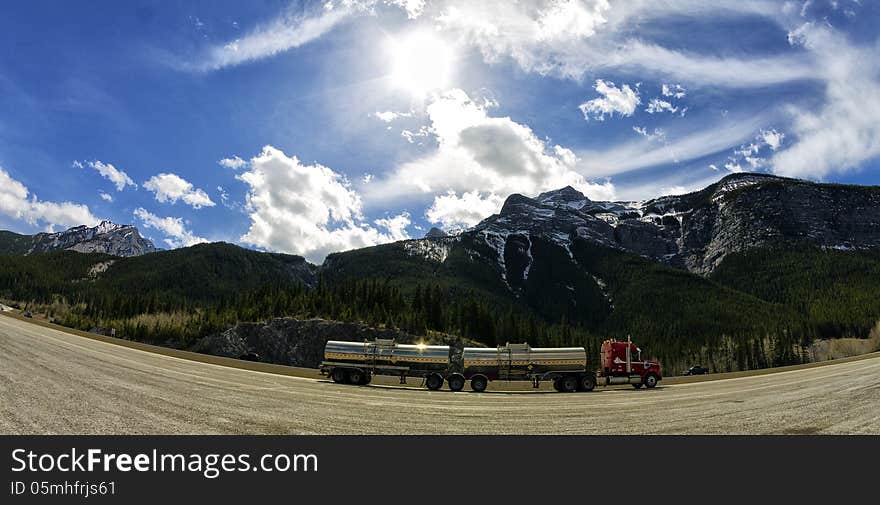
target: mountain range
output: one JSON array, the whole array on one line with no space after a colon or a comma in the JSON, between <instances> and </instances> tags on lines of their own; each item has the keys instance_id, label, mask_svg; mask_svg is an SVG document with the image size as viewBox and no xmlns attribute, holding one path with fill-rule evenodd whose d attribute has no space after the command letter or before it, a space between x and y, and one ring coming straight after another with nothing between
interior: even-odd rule
<instances>
[{"instance_id":1,"label":"mountain range","mask_svg":"<svg viewBox=\"0 0 880 505\"><path fill-rule=\"evenodd\" d=\"M74 227L62 232L52 233L40 233L33 235L22 235L7 231L0 231L0 254L26 255L61 250L68 250L84 253L100 253L123 257L137 256L158 251L151 241L142 237L136 227L129 225L121 225L107 221L103 221L95 227L81 226Z\"/></svg>"},{"instance_id":2,"label":"mountain range","mask_svg":"<svg viewBox=\"0 0 880 505\"><path fill-rule=\"evenodd\" d=\"M732 174L700 191L639 202L595 202L569 187L532 196L510 195L499 212L470 229L450 235L434 228L425 237L332 254L318 267L298 256L264 253L219 243L158 252L132 228L105 223L96 228L77 227L60 234L0 235L0 274L0 297L10 300L79 307L63 311L68 324L81 327L111 325L146 340L187 347L196 339L243 321L283 316L323 317L397 326L414 334L449 333L492 344L528 340L534 345L578 344L593 348L604 337L629 335L670 363L683 363L701 357L721 369L749 368L802 361L804 349L817 338L864 337L880 318L880 187L825 184L758 174Z\"/></svg>"}]
</instances>

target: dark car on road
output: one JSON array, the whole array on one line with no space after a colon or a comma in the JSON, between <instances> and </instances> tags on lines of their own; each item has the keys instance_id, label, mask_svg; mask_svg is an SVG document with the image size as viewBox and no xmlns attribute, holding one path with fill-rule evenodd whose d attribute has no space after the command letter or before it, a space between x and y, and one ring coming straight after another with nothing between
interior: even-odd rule
<instances>
[{"instance_id":1,"label":"dark car on road","mask_svg":"<svg viewBox=\"0 0 880 505\"><path fill-rule=\"evenodd\" d=\"M31 318L33 317L31 313L31 312L26 311L23 313L23 317L27 318Z\"/></svg>"},{"instance_id":2,"label":"dark car on road","mask_svg":"<svg viewBox=\"0 0 880 505\"><path fill-rule=\"evenodd\" d=\"M694 375L701 375L710 373L708 368L703 367L699 365L695 365L686 370L681 373L685 376Z\"/></svg>"},{"instance_id":3,"label":"dark car on road","mask_svg":"<svg viewBox=\"0 0 880 505\"><path fill-rule=\"evenodd\" d=\"M238 359L242 360L258 362L262 360L259 354L255 352L247 352L247 353L240 355Z\"/></svg>"}]
</instances>

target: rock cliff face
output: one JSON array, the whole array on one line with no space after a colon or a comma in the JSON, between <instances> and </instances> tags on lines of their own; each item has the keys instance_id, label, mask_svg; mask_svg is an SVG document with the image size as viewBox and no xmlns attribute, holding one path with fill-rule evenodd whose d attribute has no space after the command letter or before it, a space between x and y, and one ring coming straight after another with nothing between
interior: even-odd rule
<instances>
[{"instance_id":1,"label":"rock cliff face","mask_svg":"<svg viewBox=\"0 0 880 505\"><path fill-rule=\"evenodd\" d=\"M614 202L592 201L570 186L533 197L510 195L500 211L457 237L455 242L472 244L484 257L486 248L492 251L502 277L527 275L531 257L531 242L536 238L551 242L569 251L573 240L580 239L649 258L655 261L703 275L711 273L728 254L758 247L809 245L837 249L864 249L880 247L880 187L822 184L758 174L733 174L700 191L684 195L668 196L642 202ZM408 244L410 252L432 251L452 242L445 237L427 237ZM512 265L518 265L516 272L509 272Z\"/></svg>"},{"instance_id":2,"label":"rock cliff face","mask_svg":"<svg viewBox=\"0 0 880 505\"><path fill-rule=\"evenodd\" d=\"M29 254L42 253L58 250L71 250L86 253L103 253L123 257L139 256L157 250L152 242L142 237L136 227L129 225L120 225L108 221L104 221L95 227L79 226L58 233L40 233L33 235L19 235L4 231L0 241L0 253L11 254Z\"/></svg>"}]
</instances>

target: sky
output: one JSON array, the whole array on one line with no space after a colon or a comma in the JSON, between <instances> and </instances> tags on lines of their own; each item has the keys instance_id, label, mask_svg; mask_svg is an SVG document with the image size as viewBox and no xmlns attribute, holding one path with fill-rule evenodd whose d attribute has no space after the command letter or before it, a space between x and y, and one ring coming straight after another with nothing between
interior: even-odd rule
<instances>
[{"instance_id":1,"label":"sky","mask_svg":"<svg viewBox=\"0 0 880 505\"><path fill-rule=\"evenodd\" d=\"M65 2L39 0L5 5L0 20L0 199L0 228L28 234L105 221L135 225L160 247L173 248L220 240L260 250L299 254L319 264L329 253L422 236L433 226L452 231L468 227L495 213L510 194L532 195L570 185L594 200L639 200L697 190L732 172L761 172L818 181L878 185L880 175L880 2L869 0L537 0L505 1L430 0L212 1L171 2L156 0Z\"/></svg>"}]
</instances>

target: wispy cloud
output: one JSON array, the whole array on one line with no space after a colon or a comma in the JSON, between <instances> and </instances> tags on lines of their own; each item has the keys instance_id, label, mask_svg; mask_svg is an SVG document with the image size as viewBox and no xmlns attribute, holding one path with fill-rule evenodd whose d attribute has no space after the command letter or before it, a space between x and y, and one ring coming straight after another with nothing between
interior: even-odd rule
<instances>
[{"instance_id":1,"label":"wispy cloud","mask_svg":"<svg viewBox=\"0 0 880 505\"><path fill-rule=\"evenodd\" d=\"M306 14L292 14L286 13L271 21L254 29L243 37L210 47L199 61L192 63L192 68L203 71L211 71L264 59L301 46L321 37L347 18L355 11L351 8L345 7L325 8Z\"/></svg>"},{"instance_id":2,"label":"wispy cloud","mask_svg":"<svg viewBox=\"0 0 880 505\"><path fill-rule=\"evenodd\" d=\"M726 120L715 124L703 125L698 131L677 136L665 131L662 143L655 142L655 135L648 135L646 130L636 130L643 135L636 140L617 145L607 150L582 150L577 153L579 159L578 170L589 177L604 177L652 167L686 162L728 150L754 138L755 134L770 121L769 116L760 115L739 120Z\"/></svg>"},{"instance_id":3,"label":"wispy cloud","mask_svg":"<svg viewBox=\"0 0 880 505\"><path fill-rule=\"evenodd\" d=\"M122 191L127 186L132 186L137 187L137 184L123 171L116 168L112 163L105 163L99 160L85 162L75 161L72 164L73 167L81 169L87 166L95 170L103 177L113 183L118 191Z\"/></svg>"}]
</instances>

